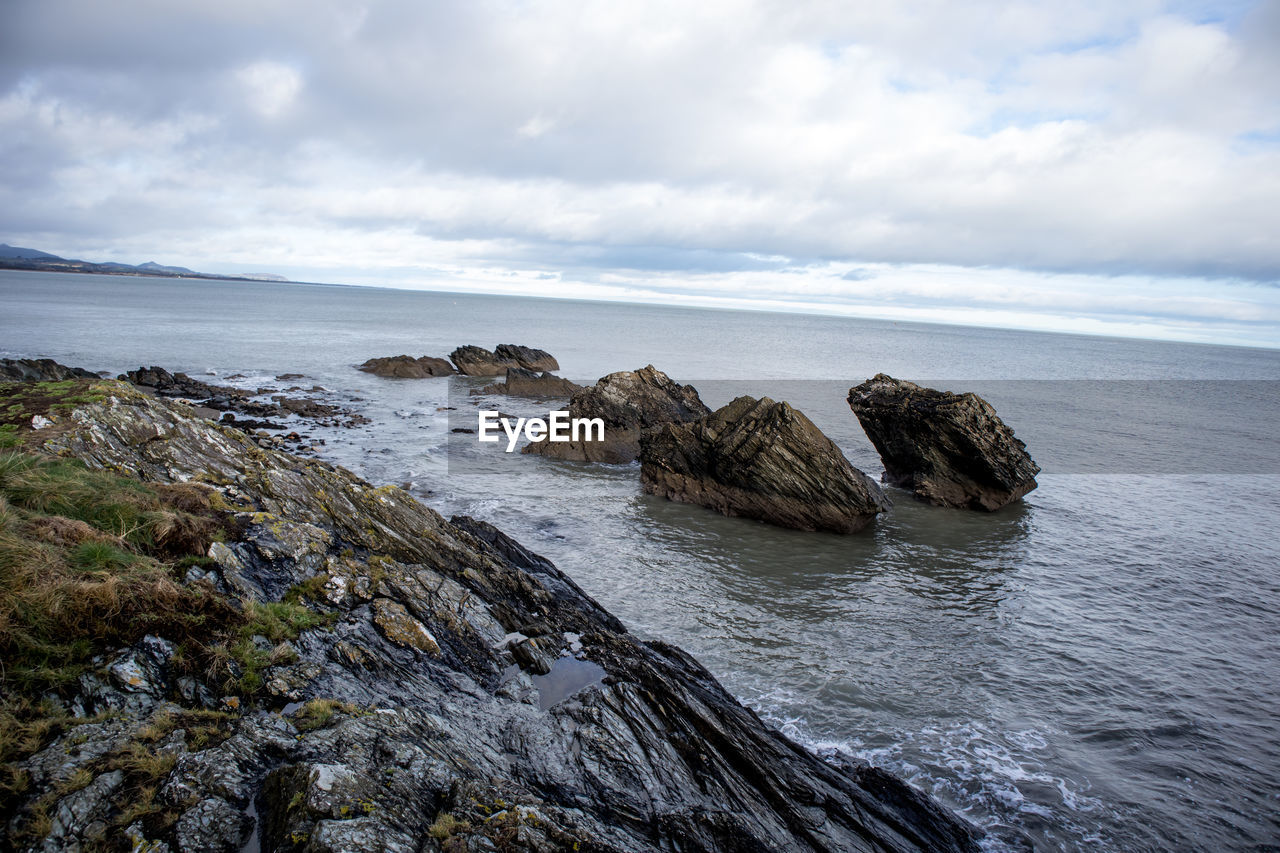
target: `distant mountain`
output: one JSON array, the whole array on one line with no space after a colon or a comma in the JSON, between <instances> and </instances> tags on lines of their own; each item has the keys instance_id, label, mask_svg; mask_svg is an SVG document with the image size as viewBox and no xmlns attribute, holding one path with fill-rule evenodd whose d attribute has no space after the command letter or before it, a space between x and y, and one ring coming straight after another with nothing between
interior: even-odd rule
<instances>
[{"instance_id":1,"label":"distant mountain","mask_svg":"<svg viewBox=\"0 0 1280 853\"><path fill-rule=\"evenodd\" d=\"M113 262L99 263L68 259L38 250L0 244L0 268L59 272L192 278L204 279L288 281L285 277L266 273L236 276L199 273L184 267L164 265L151 261L138 265L133 265Z\"/></svg>"},{"instance_id":2,"label":"distant mountain","mask_svg":"<svg viewBox=\"0 0 1280 853\"><path fill-rule=\"evenodd\" d=\"M63 260L57 256L37 250L26 248L11 246L7 244L0 244L0 258L7 259L28 259L33 260L40 259Z\"/></svg>"},{"instance_id":3,"label":"distant mountain","mask_svg":"<svg viewBox=\"0 0 1280 853\"><path fill-rule=\"evenodd\" d=\"M138 270L144 270L175 274L180 275L196 275L195 272L185 267L161 265L153 261L150 261L137 266Z\"/></svg>"}]
</instances>

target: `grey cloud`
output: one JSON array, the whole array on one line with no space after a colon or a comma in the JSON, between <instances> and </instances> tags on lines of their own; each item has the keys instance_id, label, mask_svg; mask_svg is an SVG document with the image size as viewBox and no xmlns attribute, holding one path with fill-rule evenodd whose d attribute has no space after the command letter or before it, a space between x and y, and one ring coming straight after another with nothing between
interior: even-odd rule
<instances>
[{"instance_id":1,"label":"grey cloud","mask_svg":"<svg viewBox=\"0 0 1280 853\"><path fill-rule=\"evenodd\" d=\"M641 4L414 2L182 3L18 0L0 11L0 225L10 234L66 234L67 238L232 229L251 215L262 229L380 233L396 227L442 240L486 240L491 262L535 269L750 272L818 261L952 264L1103 273L1128 271L1280 280L1280 145L1265 140L1241 152L1232 135L1276 130L1278 4L1084 3L1069 11L1038 3L942 4L905 14L900 3L742 3L716 18ZM272 110L250 92L254 65L296 73L299 87ZM1205 73L1178 79L1179 45L1202 46Z\"/></svg>"}]
</instances>

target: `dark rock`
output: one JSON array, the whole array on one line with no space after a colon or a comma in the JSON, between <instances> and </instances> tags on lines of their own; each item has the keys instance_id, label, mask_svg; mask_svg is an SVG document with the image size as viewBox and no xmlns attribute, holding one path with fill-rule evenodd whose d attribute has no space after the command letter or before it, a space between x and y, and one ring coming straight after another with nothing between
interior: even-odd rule
<instances>
[{"instance_id":1,"label":"dark rock","mask_svg":"<svg viewBox=\"0 0 1280 853\"><path fill-rule=\"evenodd\" d=\"M370 358L356 369L386 378L410 378L414 379L447 376L455 373L452 366L446 359L424 356L416 358L406 355Z\"/></svg>"},{"instance_id":2,"label":"dark rock","mask_svg":"<svg viewBox=\"0 0 1280 853\"><path fill-rule=\"evenodd\" d=\"M545 371L540 373L522 368L506 368L506 383L495 383L471 391L471 395L485 395L492 394L536 398L570 397L578 391L583 390L583 386Z\"/></svg>"},{"instance_id":3,"label":"dark rock","mask_svg":"<svg viewBox=\"0 0 1280 853\"><path fill-rule=\"evenodd\" d=\"M292 373L286 373L275 376L277 381L291 381L304 378L304 374Z\"/></svg>"},{"instance_id":4,"label":"dark rock","mask_svg":"<svg viewBox=\"0 0 1280 853\"><path fill-rule=\"evenodd\" d=\"M801 530L851 533L863 528L889 505L877 485L850 464L837 446L806 417L784 402L742 396L706 417L692 423L668 424L641 436L642 485L646 492L715 509L725 515L746 517Z\"/></svg>"},{"instance_id":5,"label":"dark rock","mask_svg":"<svg viewBox=\"0 0 1280 853\"><path fill-rule=\"evenodd\" d=\"M495 350L495 358L500 363L512 363L527 370L540 372L560 370L558 362L549 352L538 349L512 344L499 344Z\"/></svg>"},{"instance_id":6,"label":"dark rock","mask_svg":"<svg viewBox=\"0 0 1280 853\"><path fill-rule=\"evenodd\" d=\"M545 351L511 344L502 344L493 352L474 345L460 346L449 355L459 373L470 376L497 376L504 375L507 368L515 367L538 372L559 370L559 365L555 358Z\"/></svg>"},{"instance_id":7,"label":"dark rock","mask_svg":"<svg viewBox=\"0 0 1280 853\"><path fill-rule=\"evenodd\" d=\"M681 423L695 420L710 413L693 386L677 384L651 364L639 370L616 372L601 378L597 383L574 394L568 408L571 418L600 418L604 423L604 441L551 442L544 440L528 444L521 452L560 459L621 464L634 461L639 455L641 432L666 423Z\"/></svg>"},{"instance_id":8,"label":"dark rock","mask_svg":"<svg viewBox=\"0 0 1280 853\"><path fill-rule=\"evenodd\" d=\"M957 394L927 388L880 374L849 391L848 403L880 455L885 468L884 481L913 491L917 498L935 505L995 511L1036 488L1035 476L1040 471L1020 441L986 401L973 393Z\"/></svg>"},{"instance_id":9,"label":"dark rock","mask_svg":"<svg viewBox=\"0 0 1280 853\"><path fill-rule=\"evenodd\" d=\"M259 388L253 392L229 386L212 385L192 378L184 373L171 373L162 367L151 366L127 372L118 377L158 396L185 399L199 406L221 412L232 412L248 418L235 424L256 424L249 429L257 429L259 423L275 430L283 426L268 420L293 415L318 421L326 425L350 427L369 422L363 415L342 407L310 399L275 395L270 403L261 402L250 398L270 393L271 389Z\"/></svg>"},{"instance_id":10,"label":"dark rock","mask_svg":"<svg viewBox=\"0 0 1280 853\"><path fill-rule=\"evenodd\" d=\"M854 762L827 763L767 727L688 655L666 644L638 639L550 563L484 522L457 516L449 522L396 487L375 488L346 470L257 445L245 434L191 417L188 410L121 385L105 401L78 406L65 431L46 442L47 452L160 483L201 484L241 511L236 534L209 547L210 564L189 569L204 587L270 602L306 589L299 601L333 620L300 633L261 669L259 692L222 700L221 735L188 750L177 732L155 748L177 757L172 770L148 781L162 815L130 825L133 848L237 849L256 809L265 850L585 850L648 853L660 851L975 851L978 832L902 781ZM117 715L71 728L21 764L32 781L20 807L39 802L69 830L48 849L80 849L83 827L114 819L123 779L103 770L102 756L140 738L153 721L121 701ZM577 654L604 673L542 707L530 672L554 665L563 651ZM83 769L94 781L69 794L58 783ZM208 704L186 681L165 695ZM323 713L292 716L303 701L318 702Z\"/></svg>"},{"instance_id":11,"label":"dark rock","mask_svg":"<svg viewBox=\"0 0 1280 853\"><path fill-rule=\"evenodd\" d=\"M249 432L261 430L285 430L285 424L264 420L260 420L249 418L237 418L235 414L229 411L223 413L219 422Z\"/></svg>"},{"instance_id":12,"label":"dark rock","mask_svg":"<svg viewBox=\"0 0 1280 853\"><path fill-rule=\"evenodd\" d=\"M211 385L202 381L193 379L184 373L171 373L160 366L138 368L121 375L117 379L153 389L159 396L193 399L203 399L212 408L220 408L212 404L214 400L224 399L228 396L240 396L246 393L235 388Z\"/></svg>"},{"instance_id":13,"label":"dark rock","mask_svg":"<svg viewBox=\"0 0 1280 853\"><path fill-rule=\"evenodd\" d=\"M98 379L98 375L82 368L65 366L51 359L13 359L5 358L0 360L0 381L60 381L77 378Z\"/></svg>"}]
</instances>

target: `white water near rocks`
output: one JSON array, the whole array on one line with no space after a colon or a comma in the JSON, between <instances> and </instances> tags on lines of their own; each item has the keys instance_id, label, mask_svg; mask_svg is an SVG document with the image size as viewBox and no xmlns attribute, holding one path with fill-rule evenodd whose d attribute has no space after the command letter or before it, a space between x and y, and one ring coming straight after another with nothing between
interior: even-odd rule
<instances>
[{"instance_id":1,"label":"white water near rocks","mask_svg":"<svg viewBox=\"0 0 1280 853\"><path fill-rule=\"evenodd\" d=\"M113 372L154 363L210 381L243 372L242 386L275 385L278 373L303 373L373 419L367 428L323 431L324 455L377 482L407 483L428 505L489 520L553 561L636 632L682 645L767 720L812 749L850 752L899 773L993 831L991 847L1005 849L1024 836L1043 849L1254 849L1280 841L1280 469L1274 420L1280 352L817 317L326 287L0 272L0 355L49 356L65 363ZM389 381L356 372L352 366L375 354L442 355L465 344L519 343L546 349L560 358L563 376L581 380L652 363L681 381L693 381L711 406L745 392L787 399L807 413L864 470L878 476L879 462L843 399L843 390L877 373L971 385L989 396L1045 470L1026 502L989 515L930 508L893 489L894 509L864 533L843 537L781 530L643 496L635 466L585 466L447 443L451 418L474 418L469 379ZM522 415L546 412L546 404L502 400L495 408ZM1114 380L1266 380L1249 382L1128 383Z\"/></svg>"}]
</instances>

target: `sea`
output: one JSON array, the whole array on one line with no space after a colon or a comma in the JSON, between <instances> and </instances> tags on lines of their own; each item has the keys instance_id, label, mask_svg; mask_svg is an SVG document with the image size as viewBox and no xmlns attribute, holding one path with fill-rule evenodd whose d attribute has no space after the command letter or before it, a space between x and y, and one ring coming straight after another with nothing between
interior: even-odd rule
<instances>
[{"instance_id":1,"label":"sea","mask_svg":"<svg viewBox=\"0 0 1280 853\"><path fill-rule=\"evenodd\" d=\"M352 429L291 425L324 442L318 454L374 482L401 484L446 517L459 512L489 521L557 564L638 635L683 646L767 723L818 754L847 753L897 773L985 829L990 850L1280 850L1280 351L821 316L284 283L193 280L0 271L0 356L45 356L112 374L152 363L211 382L267 389L322 386L322 396L361 411L371 423ZM486 382L465 377L387 381L355 370L368 357L400 354L445 356L458 345L522 344L551 351L567 377L587 384L610 372L654 365L717 407L742 394L786 400L809 416L860 469L878 479L883 467L846 403L849 388L879 373L987 397L1040 464L1039 487L1020 502L992 514L928 507L900 489L886 488L894 507L867 529L850 537L785 530L642 494L638 467L559 462L479 443L472 434L481 407L529 417L564 404L471 395Z\"/></svg>"}]
</instances>

